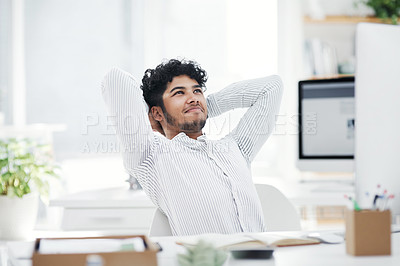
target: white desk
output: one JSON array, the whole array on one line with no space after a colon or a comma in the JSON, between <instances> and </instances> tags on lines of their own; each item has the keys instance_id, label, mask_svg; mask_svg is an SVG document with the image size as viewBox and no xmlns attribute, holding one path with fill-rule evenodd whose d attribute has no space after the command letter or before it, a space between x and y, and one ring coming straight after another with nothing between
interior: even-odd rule
<instances>
[{"instance_id":1,"label":"white desk","mask_svg":"<svg viewBox=\"0 0 400 266\"><path fill-rule=\"evenodd\" d=\"M386 266L393 265L400 266L400 233L392 234L392 256L371 256L355 257L346 254L345 247L345 243L341 244L325 244L277 248L274 252L274 258L269 260L237 260L230 256L224 266L233 265L253 266L262 265L276 265L280 266L305 265L309 266L312 265L332 265L336 266L341 265L355 265L370 266L382 265ZM158 256L160 266L169 266L178 265L176 254L184 252L184 248L175 244L175 237L155 237L151 240L161 243L160 244L164 250Z\"/></svg>"},{"instance_id":2,"label":"white desk","mask_svg":"<svg viewBox=\"0 0 400 266\"><path fill-rule=\"evenodd\" d=\"M262 265L276 265L280 266L305 265L330 265L334 266L341 265L358 265L366 266L373 265L396 266L400 265L400 233L392 234L392 256L372 256L354 257L346 254L345 248L345 244L336 244L334 245L324 244L305 246L287 247L277 248L274 253L274 258L269 260L239 260L229 257L224 266L233 265L253 266ZM150 239L161 244L163 251L158 253L158 266L173 266L178 264L176 254L184 252L184 247L175 244L176 237L154 237ZM27 258L33 249L33 241L21 243L14 242L9 244L10 249L18 256ZM31 266L30 260L16 260L19 264L14 266Z\"/></svg>"}]
</instances>

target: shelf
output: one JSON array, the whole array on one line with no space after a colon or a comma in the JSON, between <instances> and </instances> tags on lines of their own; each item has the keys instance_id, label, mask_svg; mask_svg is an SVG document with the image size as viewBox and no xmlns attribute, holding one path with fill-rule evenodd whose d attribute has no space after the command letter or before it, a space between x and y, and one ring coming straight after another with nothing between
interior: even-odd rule
<instances>
[{"instance_id":1,"label":"shelf","mask_svg":"<svg viewBox=\"0 0 400 266\"><path fill-rule=\"evenodd\" d=\"M369 17L349 16L326 16L325 19L321 19L321 20L317 19L313 19L308 16L304 16L304 22L308 24L355 24L363 22L374 23L384 23L380 18L374 17ZM400 18L398 21L399 21L400 24Z\"/></svg>"},{"instance_id":2,"label":"shelf","mask_svg":"<svg viewBox=\"0 0 400 266\"><path fill-rule=\"evenodd\" d=\"M325 79L332 79L339 78L350 77L354 77L354 74L337 74L337 75L321 76L313 76L308 79L314 80Z\"/></svg>"}]
</instances>

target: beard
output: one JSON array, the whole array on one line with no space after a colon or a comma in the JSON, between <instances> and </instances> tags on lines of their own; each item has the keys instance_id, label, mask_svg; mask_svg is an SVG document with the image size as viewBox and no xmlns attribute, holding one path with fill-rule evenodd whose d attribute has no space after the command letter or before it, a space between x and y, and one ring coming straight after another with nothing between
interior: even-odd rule
<instances>
[{"instance_id":1,"label":"beard","mask_svg":"<svg viewBox=\"0 0 400 266\"><path fill-rule=\"evenodd\" d=\"M205 119L201 119L193 121L189 121L182 123L176 123L176 119L170 115L167 111L165 111L163 112L166 119L167 124L175 126L177 126L181 132L190 133L200 132L205 125L206 121Z\"/></svg>"},{"instance_id":2,"label":"beard","mask_svg":"<svg viewBox=\"0 0 400 266\"><path fill-rule=\"evenodd\" d=\"M200 132L205 125L206 121L201 119L200 120L188 122L183 123L179 124L178 125L179 129L183 131L184 132Z\"/></svg>"}]
</instances>

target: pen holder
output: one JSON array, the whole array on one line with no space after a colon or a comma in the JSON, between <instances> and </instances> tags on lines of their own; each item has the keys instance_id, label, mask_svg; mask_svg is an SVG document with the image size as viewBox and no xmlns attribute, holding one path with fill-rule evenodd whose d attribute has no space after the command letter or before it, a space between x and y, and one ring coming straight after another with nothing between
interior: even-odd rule
<instances>
[{"instance_id":1,"label":"pen holder","mask_svg":"<svg viewBox=\"0 0 400 266\"><path fill-rule=\"evenodd\" d=\"M346 214L346 253L354 256L371 255L391 255L391 214L390 210L381 211L375 210L364 210L360 211L348 210Z\"/></svg>"}]
</instances>

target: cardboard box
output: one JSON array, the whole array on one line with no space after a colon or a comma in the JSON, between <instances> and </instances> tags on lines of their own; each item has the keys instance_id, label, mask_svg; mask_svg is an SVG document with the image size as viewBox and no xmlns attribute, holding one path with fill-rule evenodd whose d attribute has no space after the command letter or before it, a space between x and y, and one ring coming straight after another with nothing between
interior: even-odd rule
<instances>
[{"instance_id":1,"label":"cardboard box","mask_svg":"<svg viewBox=\"0 0 400 266\"><path fill-rule=\"evenodd\" d=\"M157 266L157 257L158 247L151 243L147 237L142 235L134 235L132 236L115 236L99 237L77 238L61 238L64 239L123 239L129 238L138 237L143 238L146 248L145 252L126 251L103 253L95 253L87 254L89 253L77 254L42 254L38 252L39 244L42 239L36 239L35 247L32 259L32 265L35 266L76 266L86 266L87 257L94 254L102 257L104 266L111 266L115 265L122 266L140 266L144 265L153 266Z\"/></svg>"},{"instance_id":2,"label":"cardboard box","mask_svg":"<svg viewBox=\"0 0 400 266\"><path fill-rule=\"evenodd\" d=\"M381 211L373 210L367 210L357 211L349 210L346 214L346 250L347 254L358 256L367 255L391 255L391 214L390 210Z\"/></svg>"}]
</instances>

